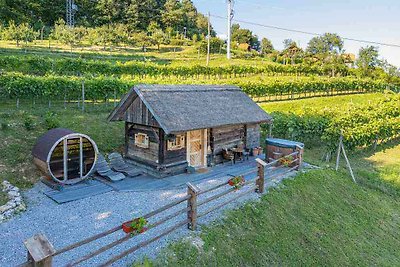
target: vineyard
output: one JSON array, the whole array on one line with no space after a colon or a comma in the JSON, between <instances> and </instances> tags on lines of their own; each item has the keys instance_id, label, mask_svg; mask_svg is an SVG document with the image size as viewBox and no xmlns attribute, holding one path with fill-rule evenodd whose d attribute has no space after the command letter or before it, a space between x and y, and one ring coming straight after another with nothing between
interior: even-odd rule
<instances>
[{"instance_id":1,"label":"vineyard","mask_svg":"<svg viewBox=\"0 0 400 267\"><path fill-rule=\"evenodd\" d=\"M168 55L152 54L139 56L137 53L130 57L126 54L104 55L100 54L74 53L73 57L59 56L57 52L52 55L47 52L40 55L33 51L25 54L14 51L6 50L0 52L0 98L7 99L18 99L45 98L49 100L55 100L74 101L80 99L82 94L81 89L84 82L86 99L98 101L103 101L113 96L119 97L135 84L140 83L185 84L234 84L240 86L243 90L257 101L281 100L317 96L325 96L352 93L381 92L386 89L397 90L398 85L390 83L383 79L361 78L355 76L354 69L348 68L336 69L336 77L326 76L332 72L329 66L311 66L304 64L285 65L270 62L251 60L237 60L237 64L228 64L218 59L211 65L199 64L195 55L188 54L185 50L172 56L181 58L173 58L167 51Z\"/></svg>"},{"instance_id":2,"label":"vineyard","mask_svg":"<svg viewBox=\"0 0 400 267\"><path fill-rule=\"evenodd\" d=\"M274 119L274 135L287 138L305 141L308 145L319 144L317 145L325 144L331 152L336 148L339 137L342 131L345 145L351 149L358 147L366 147L375 145L379 142L384 142L400 136L400 95L389 94L382 98L379 97L368 99L363 103L350 103L346 105L328 106L326 104L324 108L318 107L306 107L295 109L286 109L284 112L271 109L266 105L262 107L268 111L272 111Z\"/></svg>"},{"instance_id":3,"label":"vineyard","mask_svg":"<svg viewBox=\"0 0 400 267\"><path fill-rule=\"evenodd\" d=\"M81 94L81 87L82 81L84 81L87 94L87 99L94 100L103 100L111 96L126 93L129 88L138 83L179 84L234 84L239 86L249 95L256 98L269 96L271 101L271 96L276 96L300 94L312 96L318 93L323 93L327 95L333 95L339 92L347 93L380 92L386 89L388 85L384 80L361 79L350 77L343 77L333 78L316 76L310 77L298 77L286 76L274 77L252 76L244 78L212 79L183 78L179 76L143 76L125 75L121 77L115 77L102 75L88 78L73 76L63 76L53 75L39 76L13 72L8 72L0 75L0 82L1 86L0 97L7 98L23 98L42 97L74 100L79 98Z\"/></svg>"},{"instance_id":4,"label":"vineyard","mask_svg":"<svg viewBox=\"0 0 400 267\"><path fill-rule=\"evenodd\" d=\"M107 75L112 74L116 76L125 74L130 75L148 76L152 77L157 76L200 77L204 78L225 77L242 77L248 74L261 74L273 76L278 75L326 75L330 73L331 69L327 67L319 67L300 64L292 65L285 65L272 63L260 65L249 65L207 66L196 64L192 65L172 64L168 65L155 61L146 62L135 60L119 61L121 60L98 60L81 58L49 57L30 55L26 56L12 55L3 55L0 59L0 68L6 71L14 71L37 75L55 74L60 75L75 75L79 74L92 75ZM336 70L343 76L351 75L351 69L345 68L342 70Z\"/></svg>"}]
</instances>

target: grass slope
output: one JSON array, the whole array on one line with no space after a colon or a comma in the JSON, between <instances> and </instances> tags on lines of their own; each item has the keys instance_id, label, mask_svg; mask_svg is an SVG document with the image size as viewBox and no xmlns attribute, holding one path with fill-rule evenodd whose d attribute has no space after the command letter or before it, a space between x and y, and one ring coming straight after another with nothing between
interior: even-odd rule
<instances>
[{"instance_id":1,"label":"grass slope","mask_svg":"<svg viewBox=\"0 0 400 267\"><path fill-rule=\"evenodd\" d=\"M0 192L0 206L1 206L7 203L8 201L8 195L5 193L1 191Z\"/></svg>"},{"instance_id":2,"label":"grass slope","mask_svg":"<svg viewBox=\"0 0 400 267\"><path fill-rule=\"evenodd\" d=\"M400 223L400 145L398 140L379 146L377 150L360 150L353 153L350 158L358 184L353 183L342 159L339 173L332 170L333 164L320 161L324 149L318 148L305 151L305 160L319 165L324 168L299 175L293 180L285 180L284 186L271 190L257 202L251 202L236 210L228 212L223 220L202 228L201 237L205 242L203 250L199 250L189 243L182 241L173 243L156 259L133 264L140 266L251 266L277 265L282 266L352 266L356 265L367 266L398 266L400 259L400 235L399 231Z\"/></svg>"},{"instance_id":3,"label":"grass slope","mask_svg":"<svg viewBox=\"0 0 400 267\"><path fill-rule=\"evenodd\" d=\"M35 142L38 137L47 131L49 124L48 113L52 112L51 123L55 122L58 127L68 128L74 131L81 132L87 134L93 138L102 153L106 153L117 149L123 145L124 139L124 129L123 123L115 122L109 124L106 120L112 107L98 106L93 106L89 104L86 111L82 112L78 109L69 107L65 110L62 108L52 107L50 112L48 108L41 107L33 108L26 107L26 109L17 111L11 108L0 110L0 137L2 141L0 144L0 181L7 180L19 187L24 188L28 188L41 177L32 162L31 151Z\"/></svg>"},{"instance_id":4,"label":"grass slope","mask_svg":"<svg viewBox=\"0 0 400 267\"><path fill-rule=\"evenodd\" d=\"M338 172L327 169L322 169L299 175L295 180L286 181L283 187L272 190L258 202L249 203L240 209L228 212L223 221L203 229L201 236L205 242L204 251L200 252L192 246L184 242L174 243L158 258L153 262L147 261L145 265L192 266L261 266L272 265L295 266L301 265L344 266L364 265L394 266L399 264L400 252L397 248L400 244L400 234L398 230L400 226L400 198L374 188L354 184L344 171ZM399 145L396 151L400 151Z\"/></svg>"}]
</instances>

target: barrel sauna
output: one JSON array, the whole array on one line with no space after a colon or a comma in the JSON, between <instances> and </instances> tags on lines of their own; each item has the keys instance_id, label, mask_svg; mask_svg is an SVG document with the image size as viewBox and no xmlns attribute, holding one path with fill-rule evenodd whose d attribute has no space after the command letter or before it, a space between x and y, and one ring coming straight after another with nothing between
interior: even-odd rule
<instances>
[{"instance_id":1,"label":"barrel sauna","mask_svg":"<svg viewBox=\"0 0 400 267\"><path fill-rule=\"evenodd\" d=\"M50 130L40 137L38 139L32 151L33 159L34 163L43 174L49 179L62 184L73 184L83 180L89 176L93 171L97 160L98 150L97 146L93 140L88 136L83 134L74 132L68 129L57 128Z\"/></svg>"}]
</instances>

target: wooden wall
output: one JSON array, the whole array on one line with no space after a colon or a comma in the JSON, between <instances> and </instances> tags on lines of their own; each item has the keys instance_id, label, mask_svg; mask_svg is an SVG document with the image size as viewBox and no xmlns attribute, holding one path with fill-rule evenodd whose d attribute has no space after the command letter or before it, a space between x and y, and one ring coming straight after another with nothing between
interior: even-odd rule
<instances>
[{"instance_id":1,"label":"wooden wall","mask_svg":"<svg viewBox=\"0 0 400 267\"><path fill-rule=\"evenodd\" d=\"M143 125L133 124L128 123L126 140L127 142L126 147L127 152L127 156L133 159L137 159L157 163L159 162L159 147L160 139L159 137L160 129ZM149 139L149 148L142 148L135 145L135 140L134 136L138 133L143 133L148 135Z\"/></svg>"},{"instance_id":2,"label":"wooden wall","mask_svg":"<svg viewBox=\"0 0 400 267\"><path fill-rule=\"evenodd\" d=\"M136 98L128 108L126 111L125 116L125 121L127 122L150 126L159 127L159 125L151 113L139 97L136 97Z\"/></svg>"},{"instance_id":3,"label":"wooden wall","mask_svg":"<svg viewBox=\"0 0 400 267\"><path fill-rule=\"evenodd\" d=\"M260 145L260 125L258 124L247 124L246 127L246 141L245 143L247 148L251 149L252 148L261 146Z\"/></svg>"},{"instance_id":4,"label":"wooden wall","mask_svg":"<svg viewBox=\"0 0 400 267\"><path fill-rule=\"evenodd\" d=\"M238 146L241 142L245 142L245 129L244 125L236 125L232 126L227 126L215 128L211 129L210 143L212 152L214 156L215 163L219 163L223 160L221 154L223 148L232 148Z\"/></svg>"},{"instance_id":5,"label":"wooden wall","mask_svg":"<svg viewBox=\"0 0 400 267\"><path fill-rule=\"evenodd\" d=\"M186 133L181 133L181 135L185 135L185 145L182 149L174 150L167 150L167 137L165 134L163 137L163 145L162 152L163 150L162 156L163 154L162 159L160 157L160 163L167 164L169 164L179 162L186 161L187 150L186 145Z\"/></svg>"}]
</instances>

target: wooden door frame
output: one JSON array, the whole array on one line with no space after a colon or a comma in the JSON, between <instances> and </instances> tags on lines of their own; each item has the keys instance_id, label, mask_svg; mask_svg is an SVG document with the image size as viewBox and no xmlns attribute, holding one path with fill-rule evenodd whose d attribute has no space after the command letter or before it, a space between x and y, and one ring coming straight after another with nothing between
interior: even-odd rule
<instances>
[{"instance_id":1,"label":"wooden door frame","mask_svg":"<svg viewBox=\"0 0 400 267\"><path fill-rule=\"evenodd\" d=\"M190 141L191 143L189 132L192 132L190 131L186 132L186 152L187 156L186 156L188 164L188 166L191 166L197 168L202 168L207 166L207 149L208 145L207 140L207 129L201 129L192 131L201 131L202 140L201 145L202 160L201 165L197 166L192 166L190 163Z\"/></svg>"}]
</instances>

